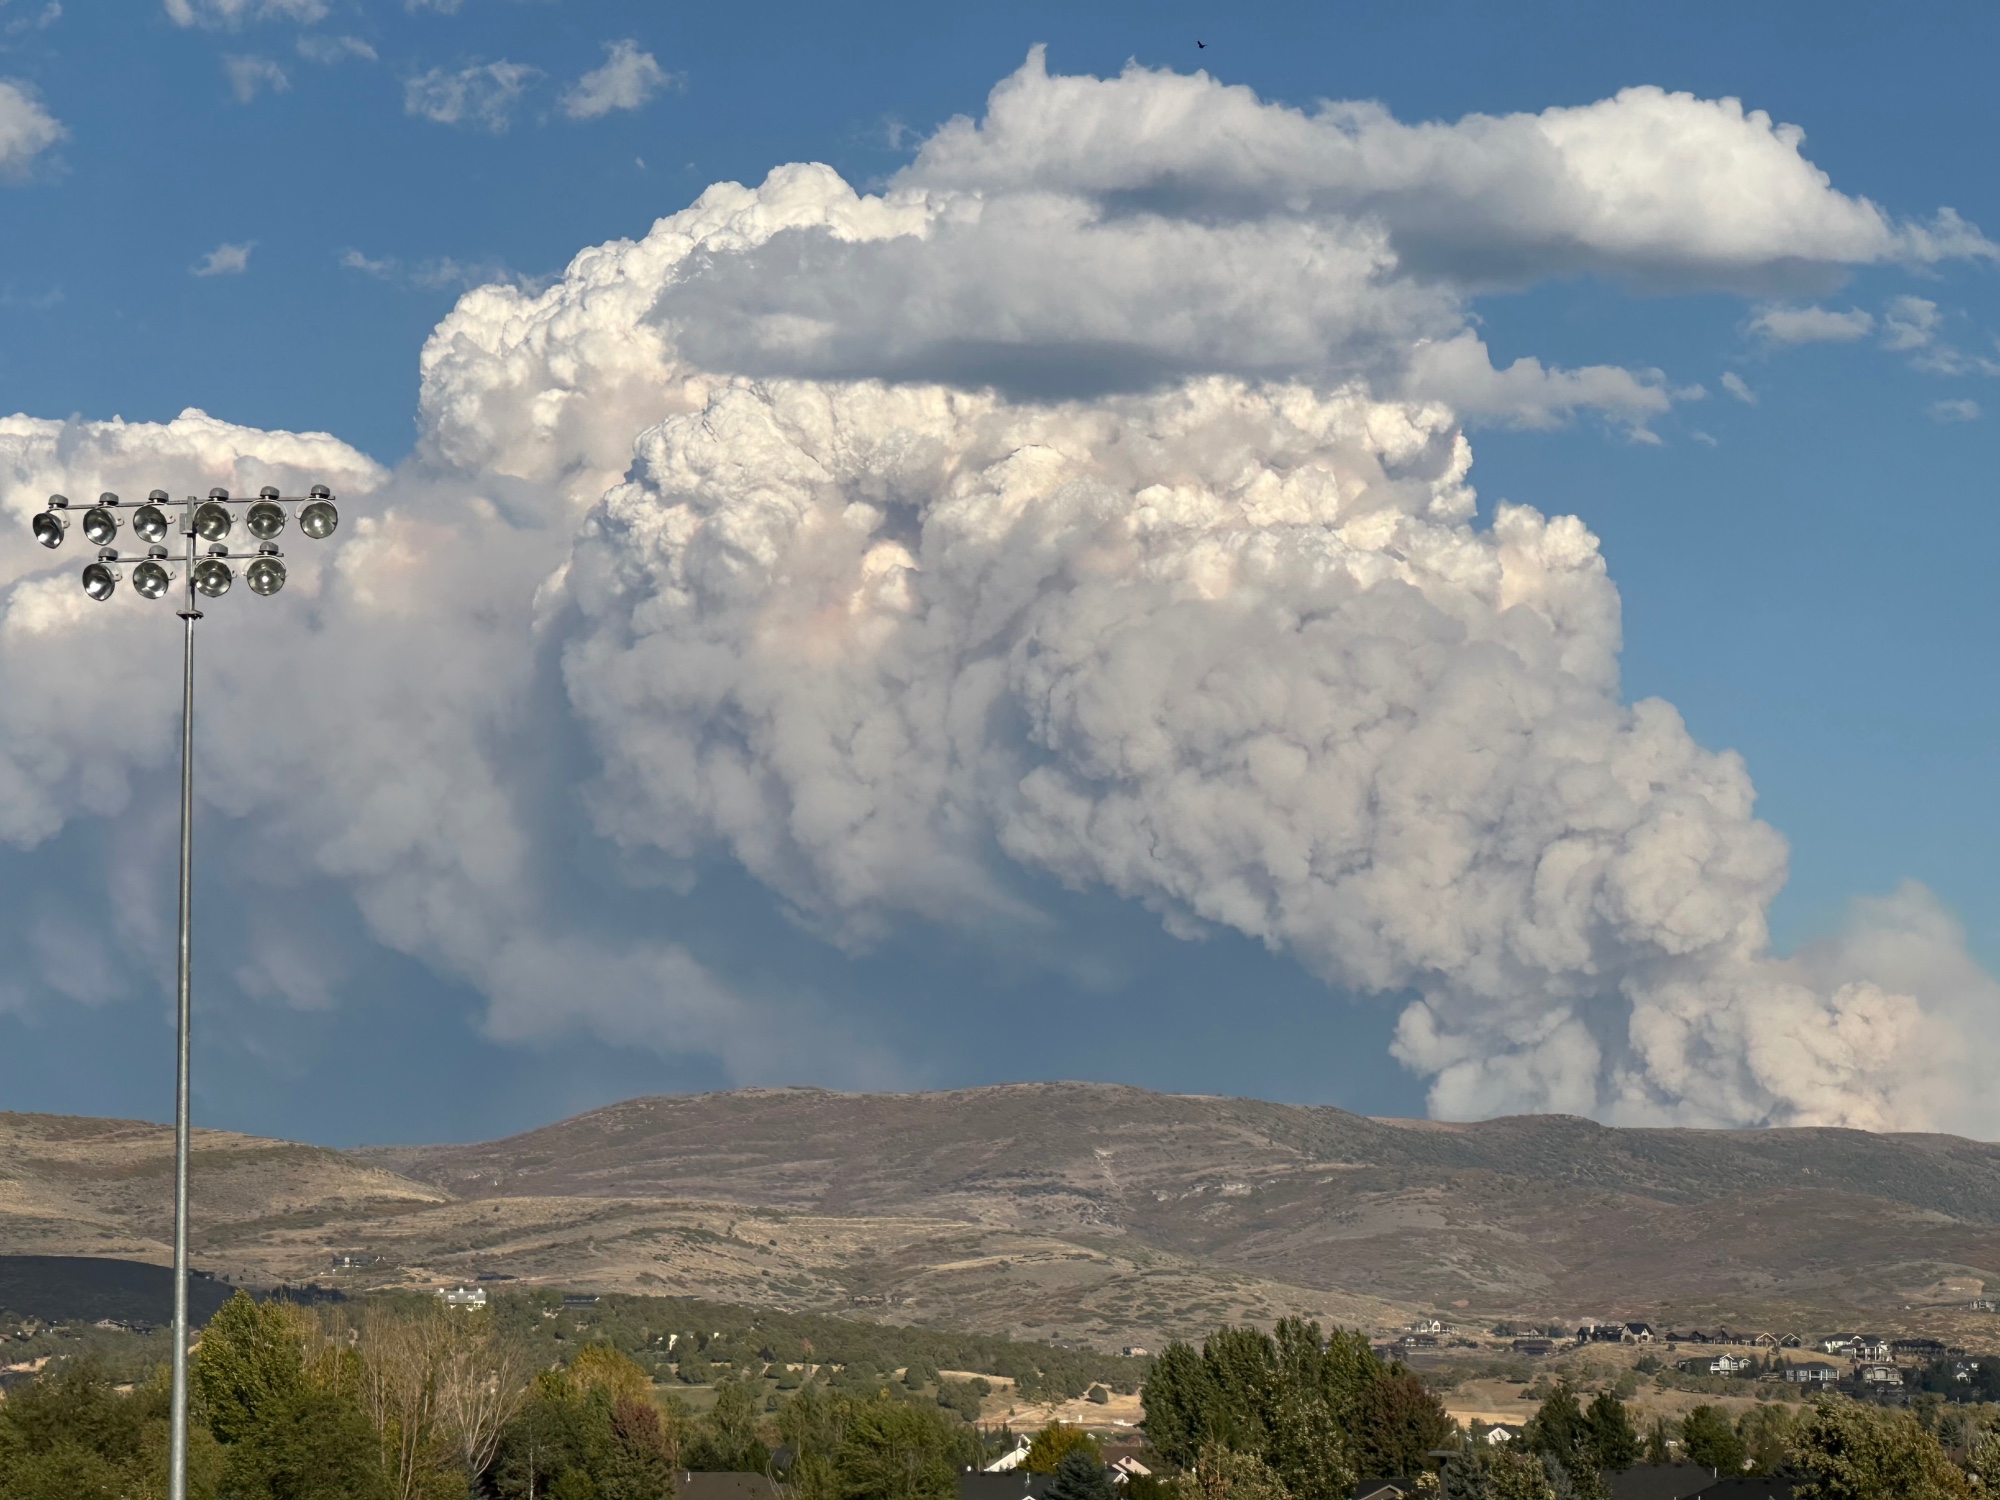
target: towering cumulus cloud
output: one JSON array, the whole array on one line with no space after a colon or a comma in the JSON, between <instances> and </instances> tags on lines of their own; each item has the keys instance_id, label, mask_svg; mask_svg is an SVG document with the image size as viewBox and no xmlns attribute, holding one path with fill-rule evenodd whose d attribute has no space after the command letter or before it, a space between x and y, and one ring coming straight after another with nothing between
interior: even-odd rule
<instances>
[{"instance_id":1,"label":"towering cumulus cloud","mask_svg":"<svg viewBox=\"0 0 2000 1500\"><path fill-rule=\"evenodd\" d=\"M12 420L0 433L7 468L0 834L25 844L126 805L128 781L171 754L172 690L137 673L80 683L36 647L61 635L130 654L146 605L93 606L16 539L54 479L139 488L167 466L196 484L332 473L370 514L300 587L313 607L282 616L288 664L232 669L219 715L260 722L205 744L241 866L263 886L342 882L377 938L484 988L497 1036L527 1039L571 1024L655 1046L711 1051L737 1072L892 1077L898 1064L807 1005L739 994L676 947L564 907L578 809L602 848L686 873L726 856L832 944L861 949L902 924L1033 935L1054 887L1105 888L1145 905L1180 937L1234 929L1294 956L1335 989L1405 996L1395 1049L1448 1117L1553 1108L1619 1119L1995 1128L1970 1080L1997 995L1921 889L1858 907L1851 931L1788 960L1770 954L1764 917L1787 863L1738 758L1696 745L1669 704L1620 697L1618 595L1584 526L1517 506L1477 519L1464 421L1549 425L1589 412L1640 435L1677 397L1657 372L1492 364L1467 319L1470 300L1561 273L1758 292L1823 284L1851 265L1992 254L1949 210L1915 223L1838 192L1801 153L1801 134L1737 105L1639 88L1587 107L1410 127L1369 106L1285 110L1203 76L1050 77L1039 54L995 91L985 119L945 125L880 196L859 195L826 167L781 167L756 190L721 184L638 240L586 250L548 291L471 291L425 346L419 455L392 475L326 438L247 432L192 414L164 427ZM244 981L315 1003L271 900L246 901Z\"/></svg>"}]
</instances>

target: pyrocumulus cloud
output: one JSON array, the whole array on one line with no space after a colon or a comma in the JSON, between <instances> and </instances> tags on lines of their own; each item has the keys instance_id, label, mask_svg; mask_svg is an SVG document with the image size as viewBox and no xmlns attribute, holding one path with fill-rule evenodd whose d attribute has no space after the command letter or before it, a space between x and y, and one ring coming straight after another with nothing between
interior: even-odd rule
<instances>
[{"instance_id":1,"label":"pyrocumulus cloud","mask_svg":"<svg viewBox=\"0 0 2000 1500\"><path fill-rule=\"evenodd\" d=\"M550 808L578 809L606 844L692 878L702 859L731 858L833 944L861 949L902 924L1032 933L1050 880L1141 901L1181 937L1234 929L1290 954L1336 988L1406 996L1395 1047L1445 1116L1556 1108L1618 1119L1994 1128L1973 1043L1996 995L1920 888L1859 906L1845 934L1787 960L1769 952L1764 914L1787 869L1740 759L1695 744L1670 704L1621 697L1619 597L1583 524L1516 505L1477 520L1466 422L1551 425L1592 413L1640 436L1679 396L1658 371L1492 363L1467 318L1471 298L1581 270L1647 284L1809 295L1848 266L1992 254L1950 210L1908 221L1833 189L1789 128L1736 104L1640 88L1580 109L1409 126L1368 105L1292 111L1209 79L1132 68L1111 80L1050 76L1039 53L996 89L984 119L951 121L875 196L814 165L713 188L639 240L586 249L545 292L502 284L469 291L424 347L419 456L392 475L327 436L250 432L192 413L165 427L13 418L2 425L0 837L32 845L79 817L115 815L172 754L172 687L132 665L146 604L93 605L24 541L26 515L51 487L330 481L354 498L358 525L294 576L310 605L256 622L285 652L228 656L202 761L240 869L258 872L241 917L246 987L328 1004L270 892L317 881L346 888L377 939L484 989L495 1036L526 1041L579 1025L639 1045L710 1052L740 1076L892 1077L898 1064L811 1006L738 993L671 944L547 918L570 849ZM86 680L34 647L62 636L123 665ZM1799 310L1758 315L1772 338L1828 337ZM574 739L588 751L575 801L553 768Z\"/></svg>"}]
</instances>

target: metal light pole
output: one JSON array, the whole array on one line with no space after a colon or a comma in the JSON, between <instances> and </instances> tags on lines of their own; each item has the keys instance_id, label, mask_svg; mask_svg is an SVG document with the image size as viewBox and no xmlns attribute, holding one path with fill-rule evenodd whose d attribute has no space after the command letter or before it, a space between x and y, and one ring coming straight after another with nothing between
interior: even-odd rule
<instances>
[{"instance_id":1,"label":"metal light pole","mask_svg":"<svg viewBox=\"0 0 2000 1500\"><path fill-rule=\"evenodd\" d=\"M174 581L164 540L171 526L184 538L185 598L178 615L184 621L176 1022L174 1295L169 1500L187 1500L188 1320L188 1257L190 1120L192 730L194 695L194 623L203 617L196 594L219 599L233 584L232 561L247 561L244 578L253 593L270 597L283 587L287 573L276 540L291 518L286 507L296 506L299 530L310 539L324 540L337 529L338 515L329 488L315 484L304 497L284 495L267 485L255 499L236 499L218 487L205 500L189 495L172 522L168 493L156 489L131 515L131 529L147 545L147 556L132 568L133 591L148 600L165 597ZM118 550L112 545L120 526L121 500L107 491L83 516L85 538L99 548L96 559L84 567L81 582L88 597L109 601L122 578ZM68 528L69 499L56 494L31 523L36 540L48 548L60 547ZM226 540L235 524L232 506L247 506L243 525L258 545L255 552L231 552Z\"/></svg>"}]
</instances>

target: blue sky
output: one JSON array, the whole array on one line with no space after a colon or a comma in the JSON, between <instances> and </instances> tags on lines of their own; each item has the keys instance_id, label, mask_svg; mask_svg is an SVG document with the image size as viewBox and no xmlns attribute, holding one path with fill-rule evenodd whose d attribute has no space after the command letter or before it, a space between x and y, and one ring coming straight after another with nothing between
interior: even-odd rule
<instances>
[{"instance_id":1,"label":"blue sky","mask_svg":"<svg viewBox=\"0 0 2000 1500\"><path fill-rule=\"evenodd\" d=\"M1845 194L1912 221L1947 208L2000 235L1991 169L1993 12L1976 6L1462 4L706 7L469 0L453 8L351 3L130 9L118 17L11 0L0 64L66 132L0 193L0 411L165 422L190 405L245 428L323 430L393 467L417 441L418 350L467 285L494 278L544 285L583 247L644 232L718 180L755 184L777 163L826 161L860 189L883 184L947 118L982 113L988 91L1044 42L1051 73L1113 75L1129 61L1250 86L1265 100L1376 99L1403 122L1585 105L1637 83L1742 101L1806 130L1805 155ZM1487 424L1471 433L1482 518L1504 500L1580 517L1600 538L1624 606L1624 695L1670 699L1700 745L1743 753L1765 818L1791 842L1790 878L1770 913L1779 952L1839 929L1851 900L1919 880L1963 923L1970 954L2000 968L2000 887L1991 870L1994 728L1992 422L2000 418L1993 261L1976 257L1835 269L1764 290L1622 283L1587 274L1472 295L1469 310L1495 361L1655 370L1686 396L1649 424L1656 443L1587 410L1546 431ZM1067 1075L1421 1113L1426 1081L1386 1059L1401 992L1329 1006L1322 978L1241 932L1181 943L1138 902L1022 876L1090 961L1046 969L921 925L845 949L787 919L785 898L711 854L693 894L666 922L713 973L773 992L810 992L848 1027L895 1039L887 1081L936 1086ZM199 1049L205 1122L334 1141L481 1136L638 1091L721 1085L745 1074L701 1049L637 1048L583 1028L512 1042L488 1034L481 984L380 940L342 891L303 886L347 956L334 1004L263 1004L240 986L227 934L203 928L213 1018ZM157 989L81 1005L26 980L0 1022L0 1106L161 1116L168 1058ZM108 863L104 825L80 819L55 841L0 852L0 890L90 892ZM1753 324L1771 305L1866 314L1865 334L1785 342ZM577 116L578 82L619 55L653 60L627 106ZM642 899L611 881L577 923L647 925ZM222 929L245 872L219 869L201 910ZM846 1081L787 1063L757 1081ZM1907 335L1909 298L1929 304L1934 330ZM454 119L448 81L468 76Z\"/></svg>"}]
</instances>

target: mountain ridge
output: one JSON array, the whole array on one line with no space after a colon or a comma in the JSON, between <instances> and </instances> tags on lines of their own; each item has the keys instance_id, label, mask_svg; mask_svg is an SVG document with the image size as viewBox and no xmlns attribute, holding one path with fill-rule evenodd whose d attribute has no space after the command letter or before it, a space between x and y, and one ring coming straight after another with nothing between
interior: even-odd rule
<instances>
[{"instance_id":1,"label":"mountain ridge","mask_svg":"<svg viewBox=\"0 0 2000 1500\"><path fill-rule=\"evenodd\" d=\"M1576 1116L1513 1116L1478 1122L1380 1120L1333 1108L1071 1081L901 1094L755 1088L625 1100L491 1142L329 1149L198 1132L196 1252L238 1279L331 1279L348 1286L429 1285L481 1275L599 1290L666 1291L1040 1337L1052 1329L1113 1347L1294 1313L1383 1327L1422 1309L1537 1322L1589 1315L1834 1327L1858 1322L1961 1335L1986 1284L2000 1280L2000 1146L1934 1134L1883 1135L1821 1127L1754 1131L1608 1127ZM159 1255L172 1132L137 1123L0 1115L0 1251Z\"/></svg>"}]
</instances>

